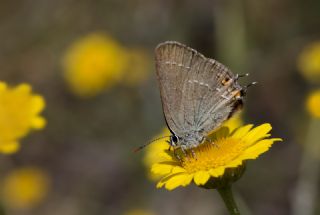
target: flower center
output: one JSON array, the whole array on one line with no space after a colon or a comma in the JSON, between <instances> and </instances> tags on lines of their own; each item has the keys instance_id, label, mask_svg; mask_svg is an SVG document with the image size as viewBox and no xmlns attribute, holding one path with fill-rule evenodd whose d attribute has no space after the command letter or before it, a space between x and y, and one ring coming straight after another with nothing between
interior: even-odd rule
<instances>
[{"instance_id":1,"label":"flower center","mask_svg":"<svg viewBox=\"0 0 320 215\"><path fill-rule=\"evenodd\" d=\"M182 161L182 166L190 173L196 172L201 170L206 171L210 169L215 168L226 165L236 158L240 155L244 148L244 144L237 139L229 138L221 138L223 139L215 140L214 144L210 143L205 143L195 148L191 149L187 151L185 156L183 156Z\"/></svg>"}]
</instances>

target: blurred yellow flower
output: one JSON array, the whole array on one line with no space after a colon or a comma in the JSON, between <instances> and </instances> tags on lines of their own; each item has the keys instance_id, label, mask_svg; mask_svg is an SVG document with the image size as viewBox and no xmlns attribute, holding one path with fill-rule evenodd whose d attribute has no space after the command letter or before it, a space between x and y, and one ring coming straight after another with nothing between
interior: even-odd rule
<instances>
[{"instance_id":1,"label":"blurred yellow flower","mask_svg":"<svg viewBox=\"0 0 320 215\"><path fill-rule=\"evenodd\" d=\"M45 172L40 169L33 167L23 167L25 168L20 168L12 171L3 179L2 184L3 188L2 189L2 200L6 207L13 209L28 209L33 207L39 204L46 196L48 192L49 188L49 178Z\"/></svg>"},{"instance_id":2,"label":"blurred yellow flower","mask_svg":"<svg viewBox=\"0 0 320 215\"><path fill-rule=\"evenodd\" d=\"M43 97L32 93L31 85L25 84L21 84L15 87L8 87L4 82L0 82L0 153L6 153L8 154L16 152L20 148L19 142L20 138L24 137L29 133L31 129L41 129L45 127L46 122L44 118L39 115L44 108L45 104Z\"/></svg>"},{"instance_id":3,"label":"blurred yellow flower","mask_svg":"<svg viewBox=\"0 0 320 215\"><path fill-rule=\"evenodd\" d=\"M140 209L134 209L132 210L131 210L125 213L124 215L154 215L156 214L148 210Z\"/></svg>"},{"instance_id":4,"label":"blurred yellow flower","mask_svg":"<svg viewBox=\"0 0 320 215\"><path fill-rule=\"evenodd\" d=\"M123 76L125 69L127 66L128 57L124 48L115 40L109 35L101 33L93 33L77 40L73 43L70 46L67 50L63 59L64 76L71 89L76 95L84 97L94 96L104 90L111 87L119 81Z\"/></svg>"},{"instance_id":5,"label":"blurred yellow flower","mask_svg":"<svg viewBox=\"0 0 320 215\"><path fill-rule=\"evenodd\" d=\"M158 135L153 138L154 142L146 147L143 161L145 166L149 170L153 164L161 162L170 159L170 155L166 154L162 152L170 148L168 143L170 134L168 128L164 128L162 132ZM241 126L243 123L240 113L237 113L223 124L222 127L228 127L231 133L234 129L235 129ZM149 180L150 179L154 181L159 179L160 178L158 174L154 174L152 171L148 171ZM162 137L167 137L165 138L160 138Z\"/></svg>"},{"instance_id":6,"label":"blurred yellow flower","mask_svg":"<svg viewBox=\"0 0 320 215\"><path fill-rule=\"evenodd\" d=\"M125 70L125 74L123 77L123 83L128 85L130 86L134 86L147 80L150 74L151 70L151 60L147 53L142 49L136 48L135 49L131 49L127 51L128 58L127 67Z\"/></svg>"},{"instance_id":7,"label":"blurred yellow flower","mask_svg":"<svg viewBox=\"0 0 320 215\"><path fill-rule=\"evenodd\" d=\"M310 44L305 47L301 53L298 59L298 67L300 71L305 77L307 79L312 82L316 81L320 81L320 41L318 41Z\"/></svg>"},{"instance_id":8,"label":"blurred yellow flower","mask_svg":"<svg viewBox=\"0 0 320 215\"><path fill-rule=\"evenodd\" d=\"M211 143L204 143L193 149L187 150L185 154L180 152L179 155L180 159L175 156L172 150L170 151L166 149L158 152L157 155L161 157L161 161L153 164L151 170L155 174L161 175L162 179L158 182L157 187L160 188L164 186L167 190L172 190L180 186L188 186L192 181L199 186L206 186L207 182L214 182L222 178L226 174L231 172L227 170L234 170L236 171L230 174L232 178L237 170L242 166L244 161L250 159L255 159L261 154L267 151L275 141L281 141L281 138L271 138L269 133L272 128L271 125L266 123L253 128L253 125L248 125L240 127L231 132L230 132L228 127L223 126L209 136Z\"/></svg>"},{"instance_id":9,"label":"blurred yellow flower","mask_svg":"<svg viewBox=\"0 0 320 215\"><path fill-rule=\"evenodd\" d=\"M311 116L316 118L320 118L320 89L319 89L310 93L307 98L306 103L306 107L308 111Z\"/></svg>"}]
</instances>

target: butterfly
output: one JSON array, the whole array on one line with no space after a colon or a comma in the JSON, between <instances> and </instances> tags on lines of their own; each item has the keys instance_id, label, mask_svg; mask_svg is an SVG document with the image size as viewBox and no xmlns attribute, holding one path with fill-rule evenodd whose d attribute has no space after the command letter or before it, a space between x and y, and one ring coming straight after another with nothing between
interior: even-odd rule
<instances>
[{"instance_id":1,"label":"butterfly","mask_svg":"<svg viewBox=\"0 0 320 215\"><path fill-rule=\"evenodd\" d=\"M174 147L186 150L196 147L205 141L209 133L218 128L222 123L228 119L238 110L243 106L243 99L246 93L247 87L257 82L254 82L249 85L242 87L238 82L239 75L235 75L224 65L213 59L207 58L197 51L178 42L172 41L168 41L158 45L155 50L156 70L163 110L166 123L171 133L169 144Z\"/></svg>"}]
</instances>

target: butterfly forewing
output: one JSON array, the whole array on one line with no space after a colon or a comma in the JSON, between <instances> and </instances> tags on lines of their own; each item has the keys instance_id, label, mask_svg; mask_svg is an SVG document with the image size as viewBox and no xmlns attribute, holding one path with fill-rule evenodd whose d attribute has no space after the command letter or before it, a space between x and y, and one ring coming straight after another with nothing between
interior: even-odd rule
<instances>
[{"instance_id":1,"label":"butterfly forewing","mask_svg":"<svg viewBox=\"0 0 320 215\"><path fill-rule=\"evenodd\" d=\"M201 131L204 135L217 127L230 116L235 102L232 98L227 99L231 92L241 88L236 82L229 86L224 85L225 80L233 79L234 75L226 67L214 60L206 58L201 54L194 50L184 45L177 42L165 42L157 46L155 53L156 57L156 62L157 76L159 84L163 109L166 121L171 131L179 137Z\"/></svg>"},{"instance_id":2,"label":"butterfly forewing","mask_svg":"<svg viewBox=\"0 0 320 215\"><path fill-rule=\"evenodd\" d=\"M162 103L165 118L169 127L175 134L179 136L191 129L190 128L190 125L186 123L188 116L186 117L187 112L190 107L184 104L189 100L192 100L186 95L187 91L185 81L190 80L192 75L191 69L200 64L198 57L195 56L195 53L186 51L185 47L179 45L175 43L165 43L158 46L156 50L156 57L157 75L159 83Z\"/></svg>"}]
</instances>

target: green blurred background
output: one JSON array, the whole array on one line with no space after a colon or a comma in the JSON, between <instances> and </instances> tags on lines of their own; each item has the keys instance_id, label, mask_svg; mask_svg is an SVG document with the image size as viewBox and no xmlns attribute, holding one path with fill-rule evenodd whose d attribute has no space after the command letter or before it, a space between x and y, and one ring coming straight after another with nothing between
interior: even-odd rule
<instances>
[{"instance_id":1,"label":"green blurred background","mask_svg":"<svg viewBox=\"0 0 320 215\"><path fill-rule=\"evenodd\" d=\"M0 156L0 179L16 168L32 165L45 171L51 181L49 190L42 201L27 209L9 208L3 207L7 214L55 215L102 214L125 214L134 209L146 210L155 215L192 214L203 215L227 213L217 192L203 190L192 186L171 191L155 189L155 182L149 180L143 162L144 151L133 153L133 149L148 142L165 127L155 73L153 51L157 44L169 40L176 40L196 49L208 57L214 58L228 66L236 74L250 73L243 83L255 81L259 83L248 91L244 112L244 122L258 124L268 122L273 125L272 136L284 138L283 142L277 143L265 154L255 161L248 161L246 173L234 186L243 214L273 214L277 215L300 214L299 210L306 211L311 210L310 214L320 214L318 172L319 166L317 157L311 158L307 152L308 142L319 143L319 122L308 114L305 107L305 101L309 92L318 87L320 82L307 80L297 66L300 53L309 44L320 39L320 1L311 0L301 1L296 0L244 1L227 0L223 1L201 0L197 1L141 0L108 0L104 1L72 0L27 0L21 1L0 1L0 79L14 86L21 83L29 83L35 92L42 95L46 101L44 116L47 120L47 128L33 133L22 140L22 148L17 154ZM71 45L77 40L96 32L103 32L111 37L126 50L136 48L144 51L144 79L131 84L121 80L93 96L81 97L71 91L64 75L63 59ZM313 128L313 138L308 138ZM310 187L314 194L310 195Z\"/></svg>"}]
</instances>

